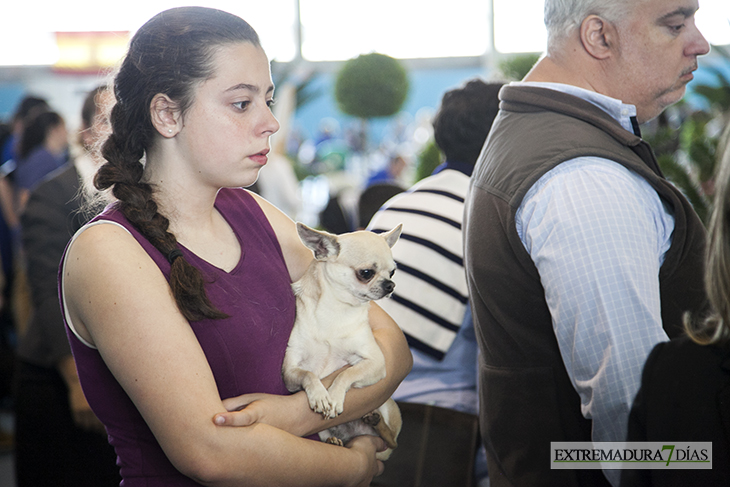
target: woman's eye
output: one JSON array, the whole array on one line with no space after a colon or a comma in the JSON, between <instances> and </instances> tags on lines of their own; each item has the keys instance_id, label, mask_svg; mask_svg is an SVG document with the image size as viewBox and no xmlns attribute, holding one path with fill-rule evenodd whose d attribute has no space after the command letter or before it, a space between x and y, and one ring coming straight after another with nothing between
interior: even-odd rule
<instances>
[{"instance_id":1,"label":"woman's eye","mask_svg":"<svg viewBox=\"0 0 730 487\"><path fill-rule=\"evenodd\" d=\"M267 101L267 106L271 107L275 105L276 104L276 100L275 99L271 99Z\"/></svg>"},{"instance_id":2,"label":"woman's eye","mask_svg":"<svg viewBox=\"0 0 730 487\"><path fill-rule=\"evenodd\" d=\"M240 101L232 104L240 110L245 110L248 106L251 103L248 101Z\"/></svg>"}]
</instances>

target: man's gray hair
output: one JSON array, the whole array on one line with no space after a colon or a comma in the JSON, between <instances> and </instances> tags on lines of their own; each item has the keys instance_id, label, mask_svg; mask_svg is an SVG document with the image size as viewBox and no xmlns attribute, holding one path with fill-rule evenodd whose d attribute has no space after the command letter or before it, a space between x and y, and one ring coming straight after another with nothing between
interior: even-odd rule
<instances>
[{"instance_id":1,"label":"man's gray hair","mask_svg":"<svg viewBox=\"0 0 730 487\"><path fill-rule=\"evenodd\" d=\"M548 34L548 47L558 42L579 27L586 17L594 14L614 23L622 19L640 0L545 0L544 11L544 20Z\"/></svg>"}]
</instances>

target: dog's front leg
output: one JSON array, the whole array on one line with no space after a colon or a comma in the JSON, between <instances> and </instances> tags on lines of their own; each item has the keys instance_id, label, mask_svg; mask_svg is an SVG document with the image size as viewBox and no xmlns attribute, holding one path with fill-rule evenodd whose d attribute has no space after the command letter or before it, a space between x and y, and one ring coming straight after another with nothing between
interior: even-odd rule
<instances>
[{"instance_id":1,"label":"dog's front leg","mask_svg":"<svg viewBox=\"0 0 730 487\"><path fill-rule=\"evenodd\" d=\"M285 372L284 377L285 382L288 388L292 385L300 385L307 395L310 407L315 412L322 414L326 417L332 417L329 412L331 409L331 399L329 393L320 380L317 375L307 370L299 368L295 368Z\"/></svg>"},{"instance_id":2,"label":"dog's front leg","mask_svg":"<svg viewBox=\"0 0 730 487\"><path fill-rule=\"evenodd\" d=\"M337 376L328 390L331 403L331 413L330 417L333 418L342 413L346 394L351 387L361 388L373 384L386 377L386 372L384 359L379 360L371 359L363 359L350 367L344 370Z\"/></svg>"}]
</instances>

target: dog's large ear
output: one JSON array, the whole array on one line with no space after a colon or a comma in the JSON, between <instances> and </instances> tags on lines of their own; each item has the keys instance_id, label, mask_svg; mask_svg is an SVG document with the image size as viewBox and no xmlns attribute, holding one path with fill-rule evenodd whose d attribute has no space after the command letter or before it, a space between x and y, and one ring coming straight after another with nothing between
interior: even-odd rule
<instances>
[{"instance_id":1,"label":"dog's large ear","mask_svg":"<svg viewBox=\"0 0 730 487\"><path fill-rule=\"evenodd\" d=\"M402 228L402 224L399 224L398 226L386 233L381 234L385 239L389 247L392 248L399 238L401 234Z\"/></svg>"},{"instance_id":2,"label":"dog's large ear","mask_svg":"<svg viewBox=\"0 0 730 487\"><path fill-rule=\"evenodd\" d=\"M320 261L338 256L340 251L340 246L335 235L326 232L315 230L300 222L297 222L296 227L300 238L304 244L314 252L315 259Z\"/></svg>"}]
</instances>

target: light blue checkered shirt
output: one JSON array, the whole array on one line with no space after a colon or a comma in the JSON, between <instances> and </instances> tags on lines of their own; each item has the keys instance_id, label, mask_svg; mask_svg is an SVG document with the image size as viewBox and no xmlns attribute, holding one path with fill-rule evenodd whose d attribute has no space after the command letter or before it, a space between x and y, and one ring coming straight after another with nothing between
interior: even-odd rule
<instances>
[{"instance_id":1,"label":"light blue checkered shirt","mask_svg":"<svg viewBox=\"0 0 730 487\"><path fill-rule=\"evenodd\" d=\"M640 376L646 357L656 343L669 340L662 327L658 272L671 243L674 221L655 191L645 180L616 162L596 157L580 157L561 164L541 177L527 193L516 215L517 232L535 264L540 275L561 354L571 381L580 396L582 416L593 420L592 441L625 441L629 411L640 384ZM620 122L627 130L632 131L631 116L635 116L635 107L596 93L571 86L549 83L520 83L563 91L594 103ZM612 484L618 485L618 470L604 471Z\"/></svg>"}]
</instances>

